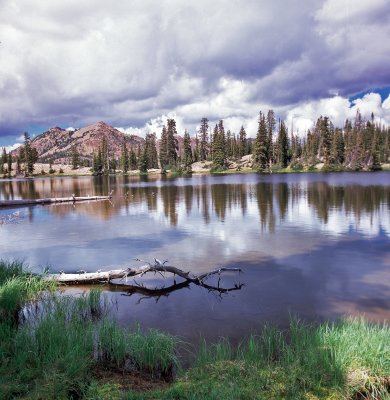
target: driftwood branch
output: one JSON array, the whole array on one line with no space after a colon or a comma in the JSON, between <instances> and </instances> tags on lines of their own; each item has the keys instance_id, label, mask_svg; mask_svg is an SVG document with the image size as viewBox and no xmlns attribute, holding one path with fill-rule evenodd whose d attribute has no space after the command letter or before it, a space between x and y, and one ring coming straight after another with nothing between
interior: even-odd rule
<instances>
[{"instance_id":1,"label":"driftwood branch","mask_svg":"<svg viewBox=\"0 0 390 400\"><path fill-rule=\"evenodd\" d=\"M106 200L110 200L112 196L112 192L107 196L91 196L77 197L74 195L70 196L72 197L52 198L30 199L4 200L0 200L0 207L6 207L28 205L47 204L51 204L72 202L72 203L76 202L93 201Z\"/></svg>"},{"instance_id":2,"label":"driftwood branch","mask_svg":"<svg viewBox=\"0 0 390 400\"><path fill-rule=\"evenodd\" d=\"M211 291L216 291L220 293L225 293L235 290L240 290L244 284L237 284L229 288L224 288L220 286L220 277L217 286L206 284L205 281L210 277L216 275L220 276L222 272L243 272L238 268L218 268L208 272L197 275L192 273L170 265L166 265L166 260L164 263L154 258L154 264L147 263L139 267L132 267L121 269L106 271L88 272L81 270L76 273L65 273L61 271L59 274L52 274L46 275L44 279L66 284L76 285L79 284L109 284L111 289L119 289L125 292L129 295L136 293L142 294L146 297L156 297L166 296L176 290L187 287L192 283L196 285L201 286ZM130 285L127 284L127 279L143 275L150 272L161 274L164 279L167 274L173 274L175 280L173 285L166 287L147 288L144 284L139 283L134 280L134 284ZM176 283L176 276L181 277L184 281ZM117 283L118 280L123 283ZM138 259L136 261L143 261Z\"/></svg>"},{"instance_id":3,"label":"driftwood branch","mask_svg":"<svg viewBox=\"0 0 390 400\"><path fill-rule=\"evenodd\" d=\"M137 268L130 267L125 269L95 272L89 273L81 270L77 273L67 273L61 272L58 274L50 274L45 277L46 280L57 281L55 282L70 284L82 284L109 283L115 279L120 279L122 280L130 277L134 277L139 275L143 275L148 272L170 273L178 276L189 282L196 283L200 283L213 275L220 274L223 272L243 272L238 268L219 268L203 274L197 275L186 272L174 266L163 266L147 264Z\"/></svg>"}]
</instances>

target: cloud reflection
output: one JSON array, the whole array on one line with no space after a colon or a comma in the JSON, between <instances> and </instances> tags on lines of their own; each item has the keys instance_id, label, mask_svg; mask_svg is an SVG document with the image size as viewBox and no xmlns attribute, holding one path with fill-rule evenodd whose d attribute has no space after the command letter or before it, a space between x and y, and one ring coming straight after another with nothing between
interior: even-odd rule
<instances>
[{"instance_id":1,"label":"cloud reflection","mask_svg":"<svg viewBox=\"0 0 390 400\"><path fill-rule=\"evenodd\" d=\"M25 207L19 210L26 216L18 224L0 227L0 249L4 257L25 257L33 265L50 264L70 269L80 266L91 268L121 265L136 257L151 259L155 256L169 259L172 264L193 266L202 270L237 259L259 260L271 257L277 259L312 251L325 242L343 240L358 235L368 238L390 237L390 188L384 184L389 174L385 172L377 174L361 174L359 184L354 174L293 176L236 175L213 177L195 177L191 179L161 180L154 176L141 183L137 177L113 177L109 179L73 178L2 182L0 186L0 198L20 198L56 196L105 194L114 187L114 197L112 202Z\"/></svg>"}]
</instances>

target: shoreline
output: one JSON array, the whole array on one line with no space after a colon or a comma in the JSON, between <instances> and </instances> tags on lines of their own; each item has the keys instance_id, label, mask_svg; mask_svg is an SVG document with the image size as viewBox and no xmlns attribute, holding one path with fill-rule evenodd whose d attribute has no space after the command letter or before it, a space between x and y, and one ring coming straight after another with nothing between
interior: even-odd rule
<instances>
[{"instance_id":1,"label":"shoreline","mask_svg":"<svg viewBox=\"0 0 390 400\"><path fill-rule=\"evenodd\" d=\"M237 174L259 174L263 175L284 174L291 174L295 173L299 174L306 173L337 173L350 172L354 173L365 172L373 172L390 171L390 163L382 164L381 169L375 170L353 170L342 168L331 168L327 170L322 169L323 164L316 164L320 167L306 167L299 169L289 168L276 168L271 170L271 172L263 172L257 171L251 168L243 168L238 170L231 168L219 171L213 171L209 168L197 168L188 174L177 173L170 170L163 174L160 169L152 169L143 175L136 169L125 174L118 170L118 172L106 175L94 175L90 170L90 168L84 167L74 170L68 165L60 165L60 168L64 170L63 174L58 172L52 173L37 173L27 177L14 175L9 177L4 175L0 177L0 181L19 179L23 180L30 179L58 178L65 177L91 177L114 176L134 176L163 175L171 177L176 176L182 176L187 177L199 175L214 175Z\"/></svg>"}]
</instances>

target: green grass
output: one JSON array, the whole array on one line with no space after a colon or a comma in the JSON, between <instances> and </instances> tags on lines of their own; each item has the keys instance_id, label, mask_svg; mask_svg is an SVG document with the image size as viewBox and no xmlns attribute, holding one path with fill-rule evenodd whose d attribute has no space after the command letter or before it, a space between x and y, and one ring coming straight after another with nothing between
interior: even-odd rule
<instances>
[{"instance_id":1,"label":"green grass","mask_svg":"<svg viewBox=\"0 0 390 400\"><path fill-rule=\"evenodd\" d=\"M192 367L185 373L167 390L144 393L129 392L126 399L289 399L388 399L390 383L390 330L388 326L371 325L360 319L349 319L336 324L327 323L319 326L307 325L294 319L287 333L267 326L259 336L252 336L234 349L226 339L222 339L217 343L210 346L203 345Z\"/></svg>"},{"instance_id":2,"label":"green grass","mask_svg":"<svg viewBox=\"0 0 390 400\"><path fill-rule=\"evenodd\" d=\"M39 304L39 310L35 315L31 315L29 320L20 325L12 334L11 340L1 343L0 390L4 399L23 397L28 394L28 398L47 399L51 398L66 399L72 396L76 398L85 388L88 382L89 372L93 362L94 334L91 323L85 319L88 301L85 297L78 299L72 299L65 297L44 298ZM84 313L78 313L81 309Z\"/></svg>"},{"instance_id":3,"label":"green grass","mask_svg":"<svg viewBox=\"0 0 390 400\"><path fill-rule=\"evenodd\" d=\"M104 318L98 322L94 316L97 293L90 292L78 298L66 296L54 296L41 300L36 314L16 329L5 323L0 323L0 398L6 399L23 398L28 394L28 398L37 399L57 399L80 398L90 392L89 386L93 381L93 368L110 369L115 363L115 370L125 371L125 362L129 361L133 369L138 371L143 370L163 376L175 365L176 360L175 356L176 342L174 338L156 331L142 333L138 327L131 331L120 327L117 323Z\"/></svg>"},{"instance_id":4,"label":"green grass","mask_svg":"<svg viewBox=\"0 0 390 400\"><path fill-rule=\"evenodd\" d=\"M104 360L116 363L119 366L123 365L126 359L130 359L133 366L138 370L146 371L156 376L168 379L172 377L172 371L178 364L176 357L176 351L177 339L172 336L162 333L157 330L151 329L146 332L142 332L139 326L132 330L125 330L113 321L103 321L100 325L98 330L99 342L99 357Z\"/></svg>"},{"instance_id":5,"label":"green grass","mask_svg":"<svg viewBox=\"0 0 390 400\"><path fill-rule=\"evenodd\" d=\"M177 338L166 334L154 329L149 329L146 334L141 331L139 326L133 331L131 333L128 342L129 352L132 356L132 359L138 368L146 370L154 374L161 375L161 377L168 379L172 378L173 369L178 366L178 361L176 357Z\"/></svg>"},{"instance_id":6,"label":"green grass","mask_svg":"<svg viewBox=\"0 0 390 400\"><path fill-rule=\"evenodd\" d=\"M233 346L226 337L213 344L202 343L188 371L181 370L177 379L167 389L142 392L124 392L120 378L135 371L143 371L157 379L168 380L173 378L178 365L176 354L178 339L155 330L143 332L139 326L129 331L107 318L108 302L97 288L76 298L48 292L53 287L47 282L25 270L23 264L0 262L0 308L2 315L0 322L0 399L139 399L292 399L352 399L390 400L390 329L388 325L375 325L360 319L347 319L339 322L309 325L294 318L286 332L266 325L259 335L252 335L237 346ZM117 381L99 381L99 377L110 371L115 372ZM14 318L5 318L8 314Z\"/></svg>"},{"instance_id":7,"label":"green grass","mask_svg":"<svg viewBox=\"0 0 390 400\"><path fill-rule=\"evenodd\" d=\"M19 313L23 305L30 301L35 300L45 291L53 291L56 287L55 283L46 281L40 276L35 275L27 271L26 270L23 263L18 261L8 262L1 260L0 263L0 317L3 321L8 319L17 325Z\"/></svg>"},{"instance_id":8,"label":"green grass","mask_svg":"<svg viewBox=\"0 0 390 400\"><path fill-rule=\"evenodd\" d=\"M24 269L23 262L17 261L13 261L9 262L2 260L0 260L0 285L3 285L8 279L24 275L26 273Z\"/></svg>"},{"instance_id":9,"label":"green grass","mask_svg":"<svg viewBox=\"0 0 390 400\"><path fill-rule=\"evenodd\" d=\"M135 371L144 370L161 377L167 377L176 364L176 339L154 330L143 333L138 327L130 331L107 319L106 315L108 303L99 290L94 289L79 297L71 297L48 292L52 285L40 277L25 271L21 263L0 262L0 309L3 315L0 321L0 399L15 399L19 398L40 399L99 398L92 394L104 392L115 385L96 386L93 374L94 368L110 369L115 363L115 369L125 372L125 364L129 363ZM27 305L30 300L36 300L33 306ZM9 314L14 318L6 318ZM40 295L47 292L46 296ZM19 317L24 314L24 319Z\"/></svg>"}]
</instances>

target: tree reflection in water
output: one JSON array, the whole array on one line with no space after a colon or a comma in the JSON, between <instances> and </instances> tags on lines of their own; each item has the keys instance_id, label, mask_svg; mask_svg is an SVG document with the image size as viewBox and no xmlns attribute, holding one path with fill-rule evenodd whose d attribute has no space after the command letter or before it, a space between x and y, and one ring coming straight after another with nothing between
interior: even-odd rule
<instances>
[{"instance_id":1,"label":"tree reflection in water","mask_svg":"<svg viewBox=\"0 0 390 400\"><path fill-rule=\"evenodd\" d=\"M214 183L205 184L194 179L179 181L165 178L161 181L158 176L149 177L113 176L111 177L86 177L15 180L7 180L0 183L0 197L5 200L51 197L64 197L74 193L78 196L104 195L114 190L113 203L104 202L91 204L78 204L76 208L77 212L109 220L124 209L128 212L135 207L142 209L145 204L147 212L157 212L161 204L165 219L172 226L179 226L179 210L183 209L189 217L194 209L199 210L205 224L209 224L213 218L223 222L238 210L245 217L250 204L257 204L261 231L275 232L279 224L284 221L289 212L294 210L295 205L303 201L308 209L314 210L319 220L325 224L329 222L329 213L335 210L352 216L358 221L362 215L374 215L381 207L390 210L390 189L388 185L368 185L350 184L332 185L325 180L303 182L282 182L262 181L255 183ZM50 207L50 212L62 216L75 211L75 207L71 205ZM32 222L34 215L34 207L29 207L29 218Z\"/></svg>"}]
</instances>

